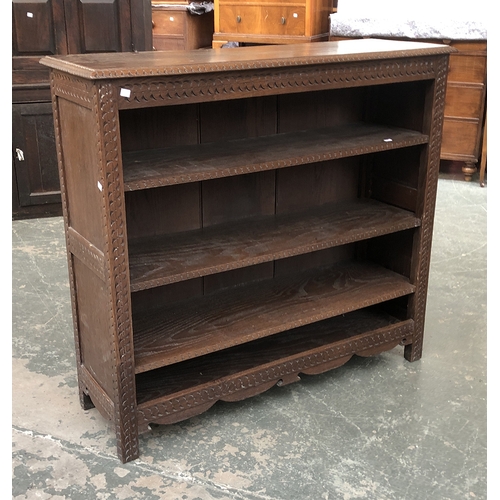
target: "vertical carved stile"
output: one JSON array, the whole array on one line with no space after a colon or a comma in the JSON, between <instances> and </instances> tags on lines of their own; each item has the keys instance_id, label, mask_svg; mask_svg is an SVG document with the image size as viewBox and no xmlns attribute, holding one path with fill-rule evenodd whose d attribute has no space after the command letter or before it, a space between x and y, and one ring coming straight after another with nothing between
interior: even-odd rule
<instances>
[{"instance_id":1,"label":"vertical carved stile","mask_svg":"<svg viewBox=\"0 0 500 500\"><path fill-rule=\"evenodd\" d=\"M429 136L430 140L428 148L428 168L426 172L425 185L421 191L425 193L425 197L422 201L422 223L420 231L420 235L415 254L418 258L418 265L414 276L412 280L417 286L414 296L410 303L410 308L413 312L415 330L412 344L405 345L405 358L409 361L415 361L421 358L422 354L425 317L427 298L432 239L435 207L438 182L442 133L446 90L448 62L448 56L441 56L437 65L431 108L432 112Z\"/></svg>"},{"instance_id":2,"label":"vertical carved stile","mask_svg":"<svg viewBox=\"0 0 500 500\"><path fill-rule=\"evenodd\" d=\"M110 285L108 306L111 330L114 334L112 348L114 368L113 393L112 398L115 404L115 428L117 440L118 455L123 462L127 462L139 456L136 411L135 378L132 332L129 279L123 182L121 164L121 149L119 133L119 119L114 87L107 81L97 84L96 99L96 119L99 123L97 139L99 143L101 174L103 189L103 217L107 242L105 251L108 277L107 281Z\"/></svg>"}]
</instances>

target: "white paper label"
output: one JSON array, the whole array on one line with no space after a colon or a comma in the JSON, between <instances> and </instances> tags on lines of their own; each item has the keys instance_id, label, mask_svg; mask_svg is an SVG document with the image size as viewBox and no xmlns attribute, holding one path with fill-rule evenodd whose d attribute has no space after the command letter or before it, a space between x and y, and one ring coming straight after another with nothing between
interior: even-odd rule
<instances>
[{"instance_id":1,"label":"white paper label","mask_svg":"<svg viewBox=\"0 0 500 500\"><path fill-rule=\"evenodd\" d=\"M385 140L384 138L384 142L390 142L394 141L390 138L386 138Z\"/></svg>"},{"instance_id":2,"label":"white paper label","mask_svg":"<svg viewBox=\"0 0 500 500\"><path fill-rule=\"evenodd\" d=\"M97 186L100 192L101 191L102 193L103 187L102 185L99 180L97 183Z\"/></svg>"},{"instance_id":3,"label":"white paper label","mask_svg":"<svg viewBox=\"0 0 500 500\"><path fill-rule=\"evenodd\" d=\"M27 12L27 17L32 18L34 17L34 14L30 12Z\"/></svg>"},{"instance_id":4,"label":"white paper label","mask_svg":"<svg viewBox=\"0 0 500 500\"><path fill-rule=\"evenodd\" d=\"M129 98L131 95L131 91L130 89L122 88L120 90L120 96L127 98Z\"/></svg>"},{"instance_id":5,"label":"white paper label","mask_svg":"<svg viewBox=\"0 0 500 500\"><path fill-rule=\"evenodd\" d=\"M293 17L296 18L298 18L298 14L297 13L293 13Z\"/></svg>"}]
</instances>

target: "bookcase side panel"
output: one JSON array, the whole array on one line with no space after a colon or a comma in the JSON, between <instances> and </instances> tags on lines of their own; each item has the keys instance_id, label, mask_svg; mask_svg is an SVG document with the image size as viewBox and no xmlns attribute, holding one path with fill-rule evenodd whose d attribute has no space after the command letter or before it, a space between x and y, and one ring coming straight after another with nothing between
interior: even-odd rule
<instances>
[{"instance_id":1,"label":"bookcase side panel","mask_svg":"<svg viewBox=\"0 0 500 500\"><path fill-rule=\"evenodd\" d=\"M99 174L96 168L96 162L97 154L94 127L94 116L91 110L63 98L58 98L62 145L62 154L64 165L65 187L67 198L67 204L68 226L70 227L100 251L104 250L104 234L102 224L102 194L99 188Z\"/></svg>"},{"instance_id":2,"label":"bookcase side panel","mask_svg":"<svg viewBox=\"0 0 500 500\"><path fill-rule=\"evenodd\" d=\"M102 193L98 185L98 151L96 138L95 115L92 109L93 88L90 82L53 71L51 77L55 131L67 249L78 377L81 403L84 408L95 405L104 416L110 418L113 412L112 398L114 387L109 360L113 349L110 341L108 316L102 306L108 302L108 289L105 283L104 260L105 238L102 215Z\"/></svg>"},{"instance_id":3,"label":"bookcase side panel","mask_svg":"<svg viewBox=\"0 0 500 500\"><path fill-rule=\"evenodd\" d=\"M410 281L416 285L416 290L409 302L409 314L414 320L415 328L413 343L405 346L405 358L410 361L421 359L423 339L429 275L434 217L439 171L446 89L449 55L442 55L435 59L436 73L434 81L428 88L423 111L423 132L429 134L429 142L421 156L421 165L419 170L418 191L416 203L416 214L422 221L421 226L416 233L413 245L413 259Z\"/></svg>"}]
</instances>

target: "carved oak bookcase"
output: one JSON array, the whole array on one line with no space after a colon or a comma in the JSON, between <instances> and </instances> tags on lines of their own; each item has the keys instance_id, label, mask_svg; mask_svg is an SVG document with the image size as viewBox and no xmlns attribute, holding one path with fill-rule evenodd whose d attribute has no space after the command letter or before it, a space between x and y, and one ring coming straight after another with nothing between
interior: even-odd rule
<instances>
[{"instance_id":1,"label":"carved oak bookcase","mask_svg":"<svg viewBox=\"0 0 500 500\"><path fill-rule=\"evenodd\" d=\"M433 44L376 40L349 41L182 52L48 56L41 62L51 68L51 87L68 256L81 406L95 407L115 425L119 459L126 462L139 457L139 435L152 423L171 424L204 412L217 401L236 401L299 380L299 374L317 374L344 364L354 355L370 356L403 344L407 361L421 358L435 200L438 174L449 47Z\"/></svg>"}]
</instances>

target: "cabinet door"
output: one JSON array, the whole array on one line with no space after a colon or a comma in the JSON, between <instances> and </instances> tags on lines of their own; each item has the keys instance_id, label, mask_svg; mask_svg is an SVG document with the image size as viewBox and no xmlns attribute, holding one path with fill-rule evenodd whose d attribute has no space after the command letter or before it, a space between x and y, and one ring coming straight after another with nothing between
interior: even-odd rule
<instances>
[{"instance_id":1,"label":"cabinet door","mask_svg":"<svg viewBox=\"0 0 500 500\"><path fill-rule=\"evenodd\" d=\"M151 50L152 46L151 21L151 6L149 1L145 0L64 0L64 5L69 53L118 52L140 50Z\"/></svg>"},{"instance_id":2,"label":"cabinet door","mask_svg":"<svg viewBox=\"0 0 500 500\"><path fill-rule=\"evenodd\" d=\"M61 202L53 119L52 112L52 105L48 103L39 103L35 104L13 104L13 141L14 165L17 182L19 202L20 206L27 206Z\"/></svg>"},{"instance_id":3,"label":"cabinet door","mask_svg":"<svg viewBox=\"0 0 500 500\"><path fill-rule=\"evenodd\" d=\"M66 16L69 53L111 52L130 51L131 37L130 14L128 2L119 0L64 0Z\"/></svg>"},{"instance_id":4,"label":"cabinet door","mask_svg":"<svg viewBox=\"0 0 500 500\"><path fill-rule=\"evenodd\" d=\"M64 20L64 12L62 0L12 0L12 26L13 56L36 56L67 53Z\"/></svg>"}]
</instances>

